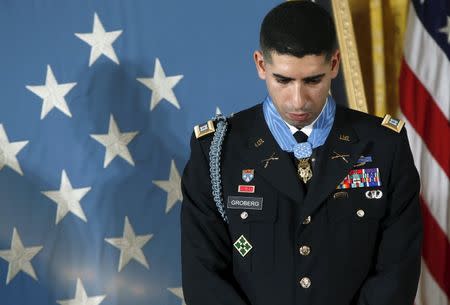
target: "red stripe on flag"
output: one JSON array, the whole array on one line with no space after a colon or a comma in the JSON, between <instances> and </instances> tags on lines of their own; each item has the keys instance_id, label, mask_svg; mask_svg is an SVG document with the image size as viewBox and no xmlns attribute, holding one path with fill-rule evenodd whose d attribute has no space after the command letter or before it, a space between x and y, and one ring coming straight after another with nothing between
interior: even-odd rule
<instances>
[{"instance_id":1,"label":"red stripe on flag","mask_svg":"<svg viewBox=\"0 0 450 305\"><path fill-rule=\"evenodd\" d=\"M403 59L400 77L400 104L402 112L423 140L432 154L446 174L450 179L450 123L422 84L417 78Z\"/></svg>"},{"instance_id":2,"label":"red stripe on flag","mask_svg":"<svg viewBox=\"0 0 450 305\"><path fill-rule=\"evenodd\" d=\"M422 196L420 198L422 213L424 228L424 236L422 254L424 260L431 274L434 278L436 282L449 299L450 297L450 244L446 235L442 230L432 215L425 201Z\"/></svg>"}]
</instances>

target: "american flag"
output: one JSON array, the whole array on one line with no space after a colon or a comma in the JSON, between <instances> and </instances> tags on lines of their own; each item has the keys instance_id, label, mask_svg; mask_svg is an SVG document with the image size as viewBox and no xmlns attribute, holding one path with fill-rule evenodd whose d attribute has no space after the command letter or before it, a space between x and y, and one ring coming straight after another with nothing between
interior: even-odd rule
<instances>
[{"instance_id":1,"label":"american flag","mask_svg":"<svg viewBox=\"0 0 450 305\"><path fill-rule=\"evenodd\" d=\"M97 305L184 304L181 282L179 217L181 197L179 182L181 173L189 154L188 141L194 125L205 122L220 111L227 115L262 101L266 93L264 83L257 79L251 53L258 47L259 26L264 14L279 1L250 1L72 0L61 1L43 0L26 1L0 0L0 305Z\"/></svg>"},{"instance_id":2,"label":"american flag","mask_svg":"<svg viewBox=\"0 0 450 305\"><path fill-rule=\"evenodd\" d=\"M400 101L401 111L407 123L409 138L415 161L421 177L422 184L420 197L424 222L424 239L422 259L422 272L416 299L416 305L449 305L450 290L450 135L450 0L413 0L410 4L400 83Z\"/></svg>"}]
</instances>

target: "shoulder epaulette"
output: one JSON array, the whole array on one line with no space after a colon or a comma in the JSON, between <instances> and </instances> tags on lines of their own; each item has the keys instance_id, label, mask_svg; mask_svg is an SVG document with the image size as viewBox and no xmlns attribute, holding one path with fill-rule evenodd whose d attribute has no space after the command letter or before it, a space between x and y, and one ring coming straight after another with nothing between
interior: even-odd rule
<instances>
[{"instance_id":1,"label":"shoulder epaulette","mask_svg":"<svg viewBox=\"0 0 450 305\"><path fill-rule=\"evenodd\" d=\"M395 132L400 133L404 125L405 124L403 120L392 118L391 115L387 114L386 114L381 124L383 126L395 131Z\"/></svg>"},{"instance_id":2,"label":"shoulder epaulette","mask_svg":"<svg viewBox=\"0 0 450 305\"><path fill-rule=\"evenodd\" d=\"M213 120L209 120L209 121L203 124L197 125L194 128L194 132L197 139L198 139L204 136L215 132L215 128Z\"/></svg>"}]
</instances>

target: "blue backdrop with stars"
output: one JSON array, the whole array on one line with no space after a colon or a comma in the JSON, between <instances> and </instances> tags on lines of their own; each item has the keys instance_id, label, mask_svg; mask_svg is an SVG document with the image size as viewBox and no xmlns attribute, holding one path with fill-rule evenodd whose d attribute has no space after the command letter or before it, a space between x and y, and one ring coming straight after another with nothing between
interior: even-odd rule
<instances>
[{"instance_id":1,"label":"blue backdrop with stars","mask_svg":"<svg viewBox=\"0 0 450 305\"><path fill-rule=\"evenodd\" d=\"M210 119L218 109L227 115L262 101L266 94L264 83L257 78L251 54L258 46L258 29L263 15L279 1L250 1L70 0L65 1L47 0L20 1L2 0L0 4L0 204L0 305L48 305L183 304L181 284L179 216L181 197L179 179L189 154L188 140L194 125Z\"/></svg>"}]
</instances>

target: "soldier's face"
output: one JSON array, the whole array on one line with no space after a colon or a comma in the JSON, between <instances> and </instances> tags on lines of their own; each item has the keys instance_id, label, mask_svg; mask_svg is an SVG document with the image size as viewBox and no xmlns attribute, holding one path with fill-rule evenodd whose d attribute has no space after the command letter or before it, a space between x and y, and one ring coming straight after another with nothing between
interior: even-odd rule
<instances>
[{"instance_id":1,"label":"soldier's face","mask_svg":"<svg viewBox=\"0 0 450 305\"><path fill-rule=\"evenodd\" d=\"M332 56L330 60L326 60L325 55L308 55L300 58L290 55L281 55L273 52L270 60L265 59L260 51L254 52L254 57L259 77L266 81L267 89L278 112L285 121L294 126L301 128L312 123L319 115L326 101L332 80L337 76L339 68L340 56L338 49Z\"/></svg>"}]
</instances>

